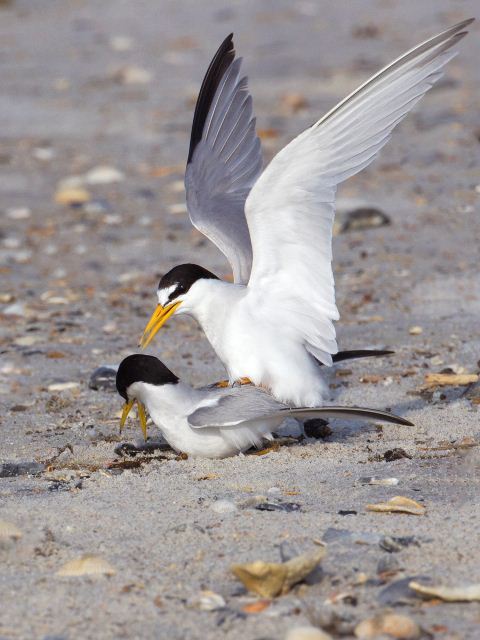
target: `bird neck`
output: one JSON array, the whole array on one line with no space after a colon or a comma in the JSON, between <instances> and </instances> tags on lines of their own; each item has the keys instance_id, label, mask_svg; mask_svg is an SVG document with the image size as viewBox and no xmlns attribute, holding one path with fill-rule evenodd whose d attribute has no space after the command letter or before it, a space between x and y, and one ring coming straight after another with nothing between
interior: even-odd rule
<instances>
[{"instance_id":1,"label":"bird neck","mask_svg":"<svg viewBox=\"0 0 480 640\"><path fill-rule=\"evenodd\" d=\"M136 394L139 399L146 407L154 422L159 423L167 422L170 416L178 417L188 415L199 400L199 391L187 384L180 381L175 384L166 384L158 386L146 383L139 383L139 387Z\"/></svg>"}]
</instances>

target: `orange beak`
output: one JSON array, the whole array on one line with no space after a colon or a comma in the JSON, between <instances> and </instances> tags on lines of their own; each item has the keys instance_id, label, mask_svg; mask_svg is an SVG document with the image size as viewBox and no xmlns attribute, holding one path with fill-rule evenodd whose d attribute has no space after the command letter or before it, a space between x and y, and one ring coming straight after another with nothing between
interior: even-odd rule
<instances>
[{"instance_id":1,"label":"orange beak","mask_svg":"<svg viewBox=\"0 0 480 640\"><path fill-rule=\"evenodd\" d=\"M149 321L146 326L140 342L140 347L143 349L149 345L158 331L163 325L175 312L180 305L181 301L172 303L164 307L162 305L158 304Z\"/></svg>"}]
</instances>

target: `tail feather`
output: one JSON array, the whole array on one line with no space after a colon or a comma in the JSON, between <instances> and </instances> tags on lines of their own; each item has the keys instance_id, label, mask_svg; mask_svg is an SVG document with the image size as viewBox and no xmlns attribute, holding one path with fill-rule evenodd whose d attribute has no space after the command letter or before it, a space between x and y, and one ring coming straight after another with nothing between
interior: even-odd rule
<instances>
[{"instance_id":1,"label":"tail feather","mask_svg":"<svg viewBox=\"0 0 480 640\"><path fill-rule=\"evenodd\" d=\"M414 424L406 419L389 412L376 409L357 407L323 406L325 407L285 409L281 412L291 417L305 420L317 417L343 418L346 419L358 418L368 420L377 420L407 426L414 426Z\"/></svg>"},{"instance_id":2,"label":"tail feather","mask_svg":"<svg viewBox=\"0 0 480 640\"><path fill-rule=\"evenodd\" d=\"M390 355L394 354L396 352L390 350L357 349L359 350L351 350L341 351L331 356L332 358L333 364L346 360L361 358L372 357L378 357ZM325 364L316 358L315 359L320 367Z\"/></svg>"}]
</instances>

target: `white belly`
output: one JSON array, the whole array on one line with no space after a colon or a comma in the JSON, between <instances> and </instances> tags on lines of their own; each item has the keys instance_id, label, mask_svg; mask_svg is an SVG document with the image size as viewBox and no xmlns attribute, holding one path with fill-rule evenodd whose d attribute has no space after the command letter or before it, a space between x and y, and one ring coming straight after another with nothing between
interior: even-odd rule
<instances>
[{"instance_id":1,"label":"white belly","mask_svg":"<svg viewBox=\"0 0 480 640\"><path fill-rule=\"evenodd\" d=\"M264 309L254 306L243 288L231 287L231 296L226 304L224 292L221 306L212 305L196 316L206 335L226 369L231 383L243 377L249 377L254 384L266 386L277 399L292 406L322 406L326 393L326 386L321 377L321 370L298 337L289 327L282 324L280 319L265 314Z\"/></svg>"}]
</instances>

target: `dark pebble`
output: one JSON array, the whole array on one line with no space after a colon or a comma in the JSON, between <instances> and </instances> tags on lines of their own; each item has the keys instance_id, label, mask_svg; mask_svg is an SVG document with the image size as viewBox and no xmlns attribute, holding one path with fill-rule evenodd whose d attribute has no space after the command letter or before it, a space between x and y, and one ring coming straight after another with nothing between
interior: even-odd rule
<instances>
[{"instance_id":1,"label":"dark pebble","mask_svg":"<svg viewBox=\"0 0 480 640\"><path fill-rule=\"evenodd\" d=\"M13 477L25 475L36 475L40 473L45 469L45 465L40 463L34 462L6 462L1 464L0 465L0 477Z\"/></svg>"},{"instance_id":2,"label":"dark pebble","mask_svg":"<svg viewBox=\"0 0 480 640\"><path fill-rule=\"evenodd\" d=\"M262 511L277 511L288 512L299 511L301 508L301 504L292 502L283 503L269 502L264 502L266 503L261 503L255 506L255 509Z\"/></svg>"},{"instance_id":3,"label":"dark pebble","mask_svg":"<svg viewBox=\"0 0 480 640\"><path fill-rule=\"evenodd\" d=\"M390 218L385 213L378 209L371 207L363 207L347 212L345 219L341 227L341 233L385 226L391 224Z\"/></svg>"},{"instance_id":4,"label":"dark pebble","mask_svg":"<svg viewBox=\"0 0 480 640\"><path fill-rule=\"evenodd\" d=\"M90 378L88 385L90 389L97 390L102 389L116 391L116 378L117 368L111 366L103 365L93 371Z\"/></svg>"},{"instance_id":5,"label":"dark pebble","mask_svg":"<svg viewBox=\"0 0 480 640\"><path fill-rule=\"evenodd\" d=\"M389 555L390 556L385 556L380 559L377 565L377 574L381 574L393 572L398 572L401 567L400 563L395 556Z\"/></svg>"},{"instance_id":6,"label":"dark pebble","mask_svg":"<svg viewBox=\"0 0 480 640\"><path fill-rule=\"evenodd\" d=\"M396 581L391 583L378 594L378 603L383 606L402 605L411 604L418 601L418 598L414 592L408 586L411 581L424 581L429 579L425 576L413 575Z\"/></svg>"},{"instance_id":7,"label":"dark pebble","mask_svg":"<svg viewBox=\"0 0 480 640\"><path fill-rule=\"evenodd\" d=\"M391 462L400 459L404 458L411 459L412 456L407 453L401 448L394 448L394 449L386 451L383 456L386 462Z\"/></svg>"},{"instance_id":8,"label":"dark pebble","mask_svg":"<svg viewBox=\"0 0 480 640\"><path fill-rule=\"evenodd\" d=\"M304 421L304 431L306 436L310 438L324 439L330 436L333 432L327 421L322 419L317 418Z\"/></svg>"},{"instance_id":9,"label":"dark pebble","mask_svg":"<svg viewBox=\"0 0 480 640\"><path fill-rule=\"evenodd\" d=\"M342 516L353 515L357 515L357 511L355 510L340 510L339 509L338 514Z\"/></svg>"},{"instance_id":10,"label":"dark pebble","mask_svg":"<svg viewBox=\"0 0 480 640\"><path fill-rule=\"evenodd\" d=\"M395 537L385 536L380 540L379 544L382 549L390 553L395 553L400 551L404 548L411 546L420 546L418 539L414 536Z\"/></svg>"}]
</instances>

